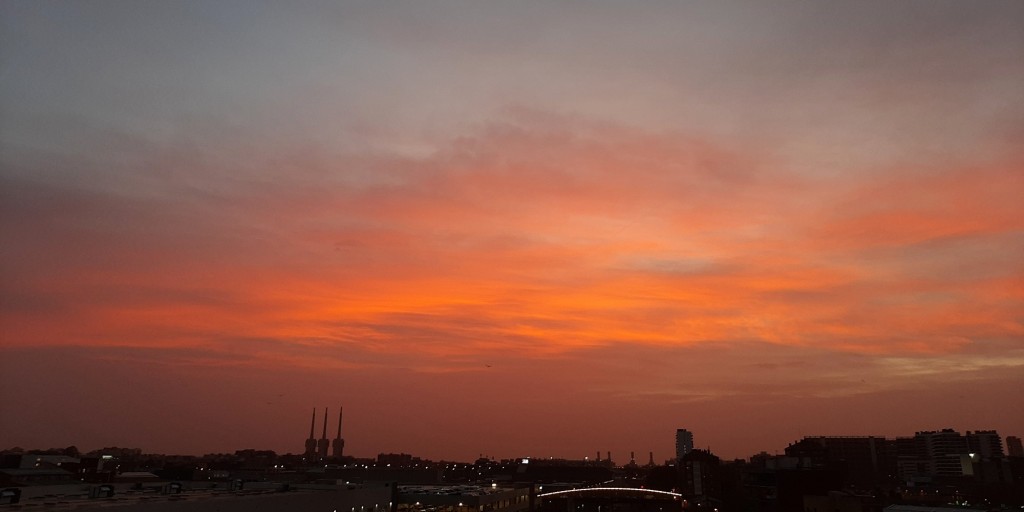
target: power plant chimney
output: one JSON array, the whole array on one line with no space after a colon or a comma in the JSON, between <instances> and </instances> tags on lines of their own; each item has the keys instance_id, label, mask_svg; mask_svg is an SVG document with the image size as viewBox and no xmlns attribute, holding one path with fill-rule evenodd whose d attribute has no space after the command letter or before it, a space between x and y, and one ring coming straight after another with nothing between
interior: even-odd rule
<instances>
[{"instance_id":1,"label":"power plant chimney","mask_svg":"<svg viewBox=\"0 0 1024 512\"><path fill-rule=\"evenodd\" d=\"M328 409L325 407L324 420L323 431L321 439L317 443L317 451L320 458L324 459L328 456L329 442L326 437L328 417L327 416Z\"/></svg>"},{"instance_id":2,"label":"power plant chimney","mask_svg":"<svg viewBox=\"0 0 1024 512\"><path fill-rule=\"evenodd\" d=\"M339 416L337 434L336 438L333 441L332 452L332 456L336 458L340 458L343 456L344 446L344 441L342 438L342 418L343 408L339 407Z\"/></svg>"},{"instance_id":3,"label":"power plant chimney","mask_svg":"<svg viewBox=\"0 0 1024 512\"><path fill-rule=\"evenodd\" d=\"M328 423L328 418L327 416L328 408L325 408L324 421L323 427L322 438L326 438L326 435Z\"/></svg>"},{"instance_id":4,"label":"power plant chimney","mask_svg":"<svg viewBox=\"0 0 1024 512\"><path fill-rule=\"evenodd\" d=\"M653 451L649 452L649 463L648 465L653 467L655 465L653 457Z\"/></svg>"},{"instance_id":5,"label":"power plant chimney","mask_svg":"<svg viewBox=\"0 0 1024 512\"><path fill-rule=\"evenodd\" d=\"M304 455L309 462L315 458L317 450L317 442L314 436L315 420L315 407L312 414L311 427L309 437L305 443L305 450Z\"/></svg>"}]
</instances>

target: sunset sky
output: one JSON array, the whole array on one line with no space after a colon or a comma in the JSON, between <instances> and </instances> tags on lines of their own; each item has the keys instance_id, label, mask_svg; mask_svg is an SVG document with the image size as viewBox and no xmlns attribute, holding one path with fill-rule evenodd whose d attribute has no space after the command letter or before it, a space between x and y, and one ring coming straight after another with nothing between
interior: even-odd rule
<instances>
[{"instance_id":1,"label":"sunset sky","mask_svg":"<svg viewBox=\"0 0 1024 512\"><path fill-rule=\"evenodd\" d=\"M390 451L463 461L482 455L580 458L611 450L615 461L671 457L676 427L694 431L695 443L729 459L782 448L805 435L901 435L949 427L1024 436L1024 4L1016 0L576 2L451 2L53 1L0 1L0 448L131 446L150 452L202 454L252 448L301 453L313 407L345 408L346 452L359 457Z\"/></svg>"}]
</instances>

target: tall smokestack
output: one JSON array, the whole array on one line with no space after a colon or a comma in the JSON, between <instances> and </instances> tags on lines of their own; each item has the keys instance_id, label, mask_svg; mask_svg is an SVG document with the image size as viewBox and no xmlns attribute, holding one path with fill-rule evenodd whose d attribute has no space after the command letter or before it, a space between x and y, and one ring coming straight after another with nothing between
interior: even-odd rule
<instances>
[{"instance_id":1,"label":"tall smokestack","mask_svg":"<svg viewBox=\"0 0 1024 512\"><path fill-rule=\"evenodd\" d=\"M324 420L322 436L322 439L326 439L326 434L328 422L328 408L325 407Z\"/></svg>"},{"instance_id":2,"label":"tall smokestack","mask_svg":"<svg viewBox=\"0 0 1024 512\"><path fill-rule=\"evenodd\" d=\"M323 429L322 436L316 444L317 449L317 453L320 459L324 459L328 457L329 443L328 439L326 437L327 426L328 420L328 410L329 409L325 408Z\"/></svg>"},{"instance_id":3,"label":"tall smokestack","mask_svg":"<svg viewBox=\"0 0 1024 512\"><path fill-rule=\"evenodd\" d=\"M304 454L308 462L316 458L317 451L317 442L314 436L315 422L315 407L312 416L309 438L305 442L305 450Z\"/></svg>"},{"instance_id":4,"label":"tall smokestack","mask_svg":"<svg viewBox=\"0 0 1024 512\"><path fill-rule=\"evenodd\" d=\"M339 459L343 456L344 448L344 441L341 436L342 432L342 418L343 408L339 406L339 417L338 424L337 437L333 440L332 447L332 456Z\"/></svg>"},{"instance_id":5,"label":"tall smokestack","mask_svg":"<svg viewBox=\"0 0 1024 512\"><path fill-rule=\"evenodd\" d=\"M653 451L652 451L650 452L649 453L649 466L654 466Z\"/></svg>"},{"instance_id":6,"label":"tall smokestack","mask_svg":"<svg viewBox=\"0 0 1024 512\"><path fill-rule=\"evenodd\" d=\"M342 420L343 408L339 406L339 418L338 423L337 434L336 438L341 438L342 428Z\"/></svg>"}]
</instances>

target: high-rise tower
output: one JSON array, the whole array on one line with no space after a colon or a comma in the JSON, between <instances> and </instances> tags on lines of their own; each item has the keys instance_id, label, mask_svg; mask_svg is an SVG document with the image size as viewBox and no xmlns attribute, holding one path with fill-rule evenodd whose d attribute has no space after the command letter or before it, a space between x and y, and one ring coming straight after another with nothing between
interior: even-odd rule
<instances>
[{"instance_id":1,"label":"high-rise tower","mask_svg":"<svg viewBox=\"0 0 1024 512\"><path fill-rule=\"evenodd\" d=\"M914 439L926 460L928 465L927 469L929 474L940 476L959 477L964 475L970 467L969 460L969 449L967 439L958 432L952 429L944 429L940 431L925 431L915 433Z\"/></svg>"},{"instance_id":2,"label":"high-rise tower","mask_svg":"<svg viewBox=\"0 0 1024 512\"><path fill-rule=\"evenodd\" d=\"M1011 457L1024 457L1024 444L1020 438L1015 436L1007 436L1006 441L1008 455Z\"/></svg>"},{"instance_id":3,"label":"high-rise tower","mask_svg":"<svg viewBox=\"0 0 1024 512\"><path fill-rule=\"evenodd\" d=\"M342 418L343 408L339 407L339 416L337 434L336 438L333 440L332 451L332 456L336 458L340 458L343 456L344 446L344 441L342 437Z\"/></svg>"},{"instance_id":4,"label":"high-rise tower","mask_svg":"<svg viewBox=\"0 0 1024 512\"><path fill-rule=\"evenodd\" d=\"M323 459L327 457L329 448L329 441L326 436L328 419L327 413L329 409L325 408L323 429L322 436L317 443L317 451L320 458Z\"/></svg>"},{"instance_id":5,"label":"high-rise tower","mask_svg":"<svg viewBox=\"0 0 1024 512\"><path fill-rule=\"evenodd\" d=\"M312 460L316 457L317 447L317 442L314 436L315 420L315 409L314 407L311 423L309 438L305 442L305 450L304 455L307 460Z\"/></svg>"},{"instance_id":6,"label":"high-rise tower","mask_svg":"<svg viewBox=\"0 0 1024 512\"><path fill-rule=\"evenodd\" d=\"M1001 438L995 430L982 430L972 432L967 430L966 436L969 452L979 456L984 460L996 458L1002 458L1004 455Z\"/></svg>"},{"instance_id":7,"label":"high-rise tower","mask_svg":"<svg viewBox=\"0 0 1024 512\"><path fill-rule=\"evenodd\" d=\"M677 461L681 460L686 454L693 450L693 434L689 431L685 429L677 429L675 442L676 450L676 457Z\"/></svg>"}]
</instances>

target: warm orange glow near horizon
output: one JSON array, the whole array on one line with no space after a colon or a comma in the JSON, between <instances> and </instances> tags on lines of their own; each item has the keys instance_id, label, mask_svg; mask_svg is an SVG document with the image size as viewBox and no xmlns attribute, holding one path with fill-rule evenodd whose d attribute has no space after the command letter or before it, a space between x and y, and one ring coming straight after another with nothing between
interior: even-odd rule
<instances>
[{"instance_id":1,"label":"warm orange glow near horizon","mask_svg":"<svg viewBox=\"0 0 1024 512\"><path fill-rule=\"evenodd\" d=\"M370 338L394 351L488 357L488 351L510 341L532 348L522 357L618 343L684 347L695 343L761 339L775 343L805 345L820 337L851 351L875 354L947 351L958 330L985 328L993 336L1022 334L1015 308L993 309L986 298L996 290L1014 291L1021 280L1011 254L992 253L984 258L1010 264L1007 274L927 250L930 243L946 251L971 250L972 240L997 239L1024 229L1024 210L1009 193L1021 188L1019 173L980 169L933 171L928 181L912 184L919 204L892 198L907 193L909 182L878 191L874 182L804 183L801 198L790 198L794 177L777 189L760 169L747 169L760 183L740 184L734 193L712 184L688 183L687 175L707 175L707 166L680 170L670 141L655 140L594 163L604 170L578 181L563 175L490 178L514 163L495 153L473 154L473 172L452 157L388 169L402 185L374 186L341 196L297 197L295 208L279 203L273 211L260 211L253 196L238 199L266 235L220 233L205 247L184 231L166 247L147 247L148 233L130 234L139 248L114 251L110 261L95 260L83 274L75 262L33 282L39 293L93 297L71 300L74 322L47 323L23 314L7 318L10 345L202 346L229 331L235 336L307 342ZM533 152L546 154L545 168L562 169L560 158L587 170L589 148L537 139L535 148L519 143L516 160L533 161ZM464 344L424 346L407 338L455 331ZM426 188L443 201L418 205L405 197ZM983 275L949 276L966 262ZM118 258L149 265L136 269L120 267ZM214 207L228 212L237 208L229 197ZM67 248L89 252L93 238ZM622 182L636 171L644 180ZM449 212L437 219L435 203ZM622 199L603 197L617 189ZM518 205L512 196L532 198ZM672 218L693 218L686 225Z\"/></svg>"},{"instance_id":2,"label":"warm orange glow near horizon","mask_svg":"<svg viewBox=\"0 0 1024 512\"><path fill-rule=\"evenodd\" d=\"M706 11L662 6L663 15L636 13L653 35L627 33L617 17L598 9L583 20L546 5L537 19L464 23L429 16L419 28L396 31L382 5L362 25L281 32L277 19L303 26L312 13L287 11L214 30L182 11L155 34L173 45L142 39L164 62L120 53L139 28L100 18L46 22L45 7L18 6L18 49L8 50L17 80L3 86L3 169L0 173L1 356L10 363L0 399L24 410L25 422L0 421L0 437L18 444L150 444L148 450L195 451L257 446L296 451L307 409L344 402L352 424L350 447L359 455L402 450L427 457L520 456L524 450L564 457L604 449L667 454L673 429L685 426L729 456L742 456L811 434L904 434L933 427L997 428L1024 435L1024 411L1005 394L1024 383L1024 167L1017 95L1024 71L1006 64L1021 41L994 5L942 46L931 39L959 20L939 4L904 28L873 25L871 41L843 23L821 33L789 15L776 19L789 30L760 22L778 13L709 4ZM878 18L879 6L841 6L853 27ZM64 412L88 418L110 416L127 426L107 433L98 419L66 422ZM238 419L265 425L232 440L225 434ZM176 421L192 434L180 440L165 426ZM973 32L1006 42L997 47L967 37ZM726 34L695 29L714 21ZM73 62L68 68L42 67L37 62ZM745 427L752 417L764 423L755 434ZM105 404L95 417L82 403ZM170 402L181 415L152 404Z\"/></svg>"}]
</instances>

